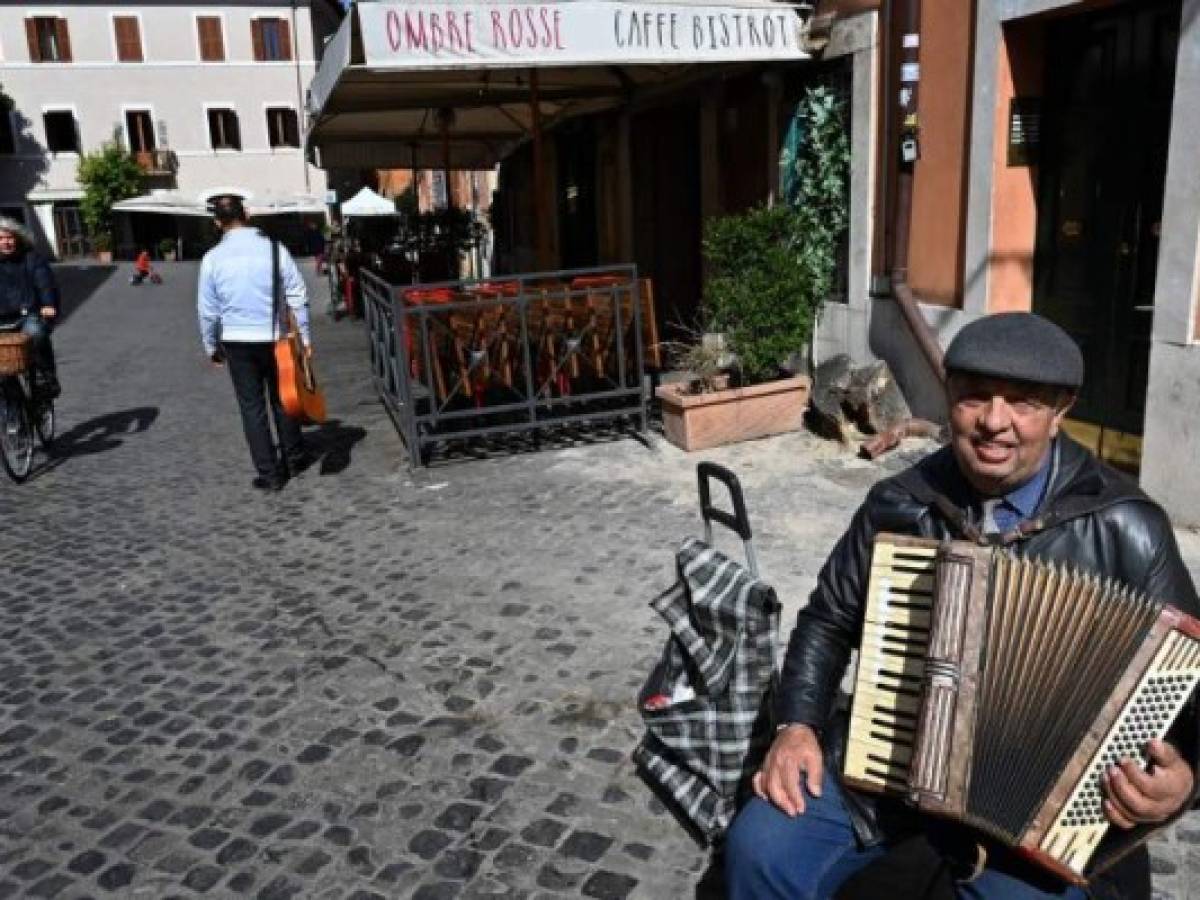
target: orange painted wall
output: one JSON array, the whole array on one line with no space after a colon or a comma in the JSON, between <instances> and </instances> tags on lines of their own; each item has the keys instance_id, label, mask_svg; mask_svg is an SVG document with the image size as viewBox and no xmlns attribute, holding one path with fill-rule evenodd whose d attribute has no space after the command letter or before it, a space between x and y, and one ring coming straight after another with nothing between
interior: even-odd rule
<instances>
[{"instance_id":1,"label":"orange painted wall","mask_svg":"<svg viewBox=\"0 0 1200 900\"><path fill-rule=\"evenodd\" d=\"M911 232L909 254L909 282L923 302L957 307L961 300L963 273L965 191L973 59L974 3L963 0L921 0L920 90L919 101L921 158L915 166ZM888 97L885 102L896 103L896 98Z\"/></svg>"},{"instance_id":2,"label":"orange painted wall","mask_svg":"<svg viewBox=\"0 0 1200 900\"><path fill-rule=\"evenodd\" d=\"M1037 214L1037 167L1009 167L1007 163L1008 124L1011 99L1015 96L1038 97L1042 96L1045 43L1042 23L1032 22L1005 27L998 65L994 129L991 240L988 268L988 312L1028 311L1032 308L1033 270Z\"/></svg>"}]
</instances>

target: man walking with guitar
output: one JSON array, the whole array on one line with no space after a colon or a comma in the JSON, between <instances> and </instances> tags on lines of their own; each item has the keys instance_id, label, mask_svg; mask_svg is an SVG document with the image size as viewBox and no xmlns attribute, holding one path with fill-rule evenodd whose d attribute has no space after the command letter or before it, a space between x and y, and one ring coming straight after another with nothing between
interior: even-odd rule
<instances>
[{"instance_id":1,"label":"man walking with guitar","mask_svg":"<svg viewBox=\"0 0 1200 900\"><path fill-rule=\"evenodd\" d=\"M309 462L298 420L286 414L280 395L279 370L276 361L276 341L285 335L284 302L306 354L311 354L307 292L301 275L287 249L247 224L247 216L241 197L226 194L211 201L214 218L223 238L204 257L199 271L198 312L203 348L214 366L228 366L239 407L246 439L257 474L252 483L257 490L279 491L290 474L295 474ZM269 402L282 458L272 437L267 410Z\"/></svg>"}]
</instances>

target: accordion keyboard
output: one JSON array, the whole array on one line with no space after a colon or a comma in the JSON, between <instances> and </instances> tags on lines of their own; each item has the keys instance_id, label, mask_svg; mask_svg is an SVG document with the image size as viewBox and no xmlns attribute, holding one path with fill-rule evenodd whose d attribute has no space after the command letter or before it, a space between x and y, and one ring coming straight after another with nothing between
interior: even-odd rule
<instances>
[{"instance_id":1,"label":"accordion keyboard","mask_svg":"<svg viewBox=\"0 0 1200 900\"><path fill-rule=\"evenodd\" d=\"M860 648L844 774L864 785L890 792L907 793L909 766L912 755L929 637L937 548L889 544L876 546L869 578L866 612Z\"/></svg>"}]
</instances>

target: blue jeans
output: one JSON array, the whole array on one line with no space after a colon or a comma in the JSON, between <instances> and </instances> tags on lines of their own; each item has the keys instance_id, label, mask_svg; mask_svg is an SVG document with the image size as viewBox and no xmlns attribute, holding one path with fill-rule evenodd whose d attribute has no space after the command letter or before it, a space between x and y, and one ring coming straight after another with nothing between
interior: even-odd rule
<instances>
[{"instance_id":1,"label":"blue jeans","mask_svg":"<svg viewBox=\"0 0 1200 900\"><path fill-rule=\"evenodd\" d=\"M820 799L806 793L806 813L791 819L768 802L753 798L737 817L726 836L725 869L729 900L826 900L833 897L840 886L860 870L887 853L883 846L859 849L837 782L826 774ZM1082 900L1087 896L1081 889L1068 885L1055 894L1031 886L1006 873L986 869L977 879L956 889L960 900Z\"/></svg>"}]
</instances>

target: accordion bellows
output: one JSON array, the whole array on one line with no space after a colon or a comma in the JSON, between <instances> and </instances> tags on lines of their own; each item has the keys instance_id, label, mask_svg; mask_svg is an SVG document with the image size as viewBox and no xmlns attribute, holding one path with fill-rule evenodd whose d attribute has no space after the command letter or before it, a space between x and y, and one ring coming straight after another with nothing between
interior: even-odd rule
<instances>
[{"instance_id":1,"label":"accordion bellows","mask_svg":"<svg viewBox=\"0 0 1200 900\"><path fill-rule=\"evenodd\" d=\"M1085 883L1088 863L1108 828L1100 780L1107 766L1127 756L1147 764L1145 744L1166 734L1200 678L1200 622L1167 605L1107 579L965 542L943 542L879 534L874 549L844 775L847 783L861 789L901 796L930 813L962 821L1013 847L1066 880Z\"/></svg>"}]
</instances>

